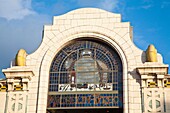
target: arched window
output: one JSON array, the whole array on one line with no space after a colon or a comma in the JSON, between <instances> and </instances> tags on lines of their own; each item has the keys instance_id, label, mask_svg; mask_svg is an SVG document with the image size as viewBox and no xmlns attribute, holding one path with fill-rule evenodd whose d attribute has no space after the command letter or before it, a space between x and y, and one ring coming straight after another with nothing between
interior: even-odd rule
<instances>
[{"instance_id":1,"label":"arched window","mask_svg":"<svg viewBox=\"0 0 170 113\"><path fill-rule=\"evenodd\" d=\"M60 50L54 58L52 62L50 70L48 99L47 108L51 108L72 107L102 107L123 108L123 86L122 63L120 58L118 54L112 47L105 43L99 41L87 40L77 40L73 41Z\"/></svg>"}]
</instances>

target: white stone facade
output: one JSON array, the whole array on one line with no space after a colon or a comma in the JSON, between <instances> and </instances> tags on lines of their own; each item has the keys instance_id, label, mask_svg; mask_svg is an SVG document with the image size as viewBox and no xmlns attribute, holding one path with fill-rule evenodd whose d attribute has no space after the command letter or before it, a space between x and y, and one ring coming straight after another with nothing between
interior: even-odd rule
<instances>
[{"instance_id":1,"label":"white stone facade","mask_svg":"<svg viewBox=\"0 0 170 113\"><path fill-rule=\"evenodd\" d=\"M56 54L65 46L72 41L76 39L82 39L84 38L100 40L107 43L113 47L118 53L122 61L123 69L123 113L146 113L150 112L154 113L158 112L163 113L170 113L170 96L167 94L170 93L170 88L164 86L170 82L168 75L168 65L163 64L162 57L159 53L157 56L158 62L146 62L146 52L136 47L133 42L133 32L129 22L121 22L121 15L108 12L100 9L90 8L85 8L81 9L75 10L60 16L53 17L53 25L45 25L42 43L36 51L26 57L26 66L14 66L10 68L2 70L5 75L8 87L6 92L0 92L2 103L0 103L0 112L11 113L46 113L47 105L47 101L49 78L49 74L51 63ZM17 106L20 101L22 105L19 112L17 107L13 108L12 104L14 100ZM22 91L15 91L15 85L19 85L22 84ZM156 107L154 100L158 100L160 102L160 106ZM157 84L157 86L149 87L151 86L147 85L153 82ZM152 110L149 106L149 102L152 103ZM14 96L19 100L11 99ZM22 100L18 99L21 98L22 96Z\"/></svg>"}]
</instances>

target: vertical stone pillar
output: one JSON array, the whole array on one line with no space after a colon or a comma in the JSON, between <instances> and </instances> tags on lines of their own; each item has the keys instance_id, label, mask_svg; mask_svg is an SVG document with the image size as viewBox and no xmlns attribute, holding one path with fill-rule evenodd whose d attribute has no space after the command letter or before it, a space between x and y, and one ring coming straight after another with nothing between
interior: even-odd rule
<instances>
[{"instance_id":1,"label":"vertical stone pillar","mask_svg":"<svg viewBox=\"0 0 170 113\"><path fill-rule=\"evenodd\" d=\"M3 70L4 75L5 73L7 85L8 87L7 92L6 107L6 113L26 113L27 109L27 102L29 89L28 88L28 84L31 79L31 78L34 74L33 73L29 68L25 66L21 67L22 66L18 66L14 67Z\"/></svg>"},{"instance_id":2,"label":"vertical stone pillar","mask_svg":"<svg viewBox=\"0 0 170 113\"><path fill-rule=\"evenodd\" d=\"M141 81L142 85L141 84L142 94L142 113L150 113L148 112L154 113L158 113L158 112L162 113L166 113L165 103L164 86L164 82L165 76L167 73L167 66L164 65L155 67L156 66L151 64L146 66L140 67L138 67L137 70L141 77Z\"/></svg>"},{"instance_id":3,"label":"vertical stone pillar","mask_svg":"<svg viewBox=\"0 0 170 113\"><path fill-rule=\"evenodd\" d=\"M5 80L0 80L0 113L5 113L6 97L7 94L6 89L7 89L6 80L4 79Z\"/></svg>"}]
</instances>

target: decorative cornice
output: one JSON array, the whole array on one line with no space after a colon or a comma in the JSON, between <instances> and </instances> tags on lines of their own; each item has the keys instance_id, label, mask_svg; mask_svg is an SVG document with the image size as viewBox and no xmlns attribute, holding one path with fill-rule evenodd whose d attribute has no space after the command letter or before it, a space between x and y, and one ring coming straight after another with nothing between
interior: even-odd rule
<instances>
[{"instance_id":1,"label":"decorative cornice","mask_svg":"<svg viewBox=\"0 0 170 113\"><path fill-rule=\"evenodd\" d=\"M35 75L34 74L33 71L29 68L25 66L15 66L11 68L4 69L1 71L5 74L6 78L6 79L17 78L15 77L25 78L29 78L27 79L31 80L31 77Z\"/></svg>"}]
</instances>

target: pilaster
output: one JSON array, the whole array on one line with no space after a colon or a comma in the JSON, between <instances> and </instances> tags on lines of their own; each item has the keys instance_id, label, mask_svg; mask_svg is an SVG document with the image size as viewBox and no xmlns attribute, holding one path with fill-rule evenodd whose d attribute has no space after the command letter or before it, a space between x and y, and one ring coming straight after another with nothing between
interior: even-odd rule
<instances>
[{"instance_id":1,"label":"pilaster","mask_svg":"<svg viewBox=\"0 0 170 113\"><path fill-rule=\"evenodd\" d=\"M29 92L28 86L32 76L34 76L33 72L28 67L24 66L17 66L15 67L14 67L2 70L6 77L7 89L6 107L6 113L26 113L27 109L28 92Z\"/></svg>"},{"instance_id":2,"label":"pilaster","mask_svg":"<svg viewBox=\"0 0 170 113\"><path fill-rule=\"evenodd\" d=\"M158 113L156 112L163 113L167 113L165 105L166 107L165 93L164 89L167 79L166 77L167 75L168 66L163 64L162 65L157 63L146 62L143 66L137 68L137 70L141 77L141 81L142 85L141 84L142 94L142 113Z\"/></svg>"}]
</instances>

